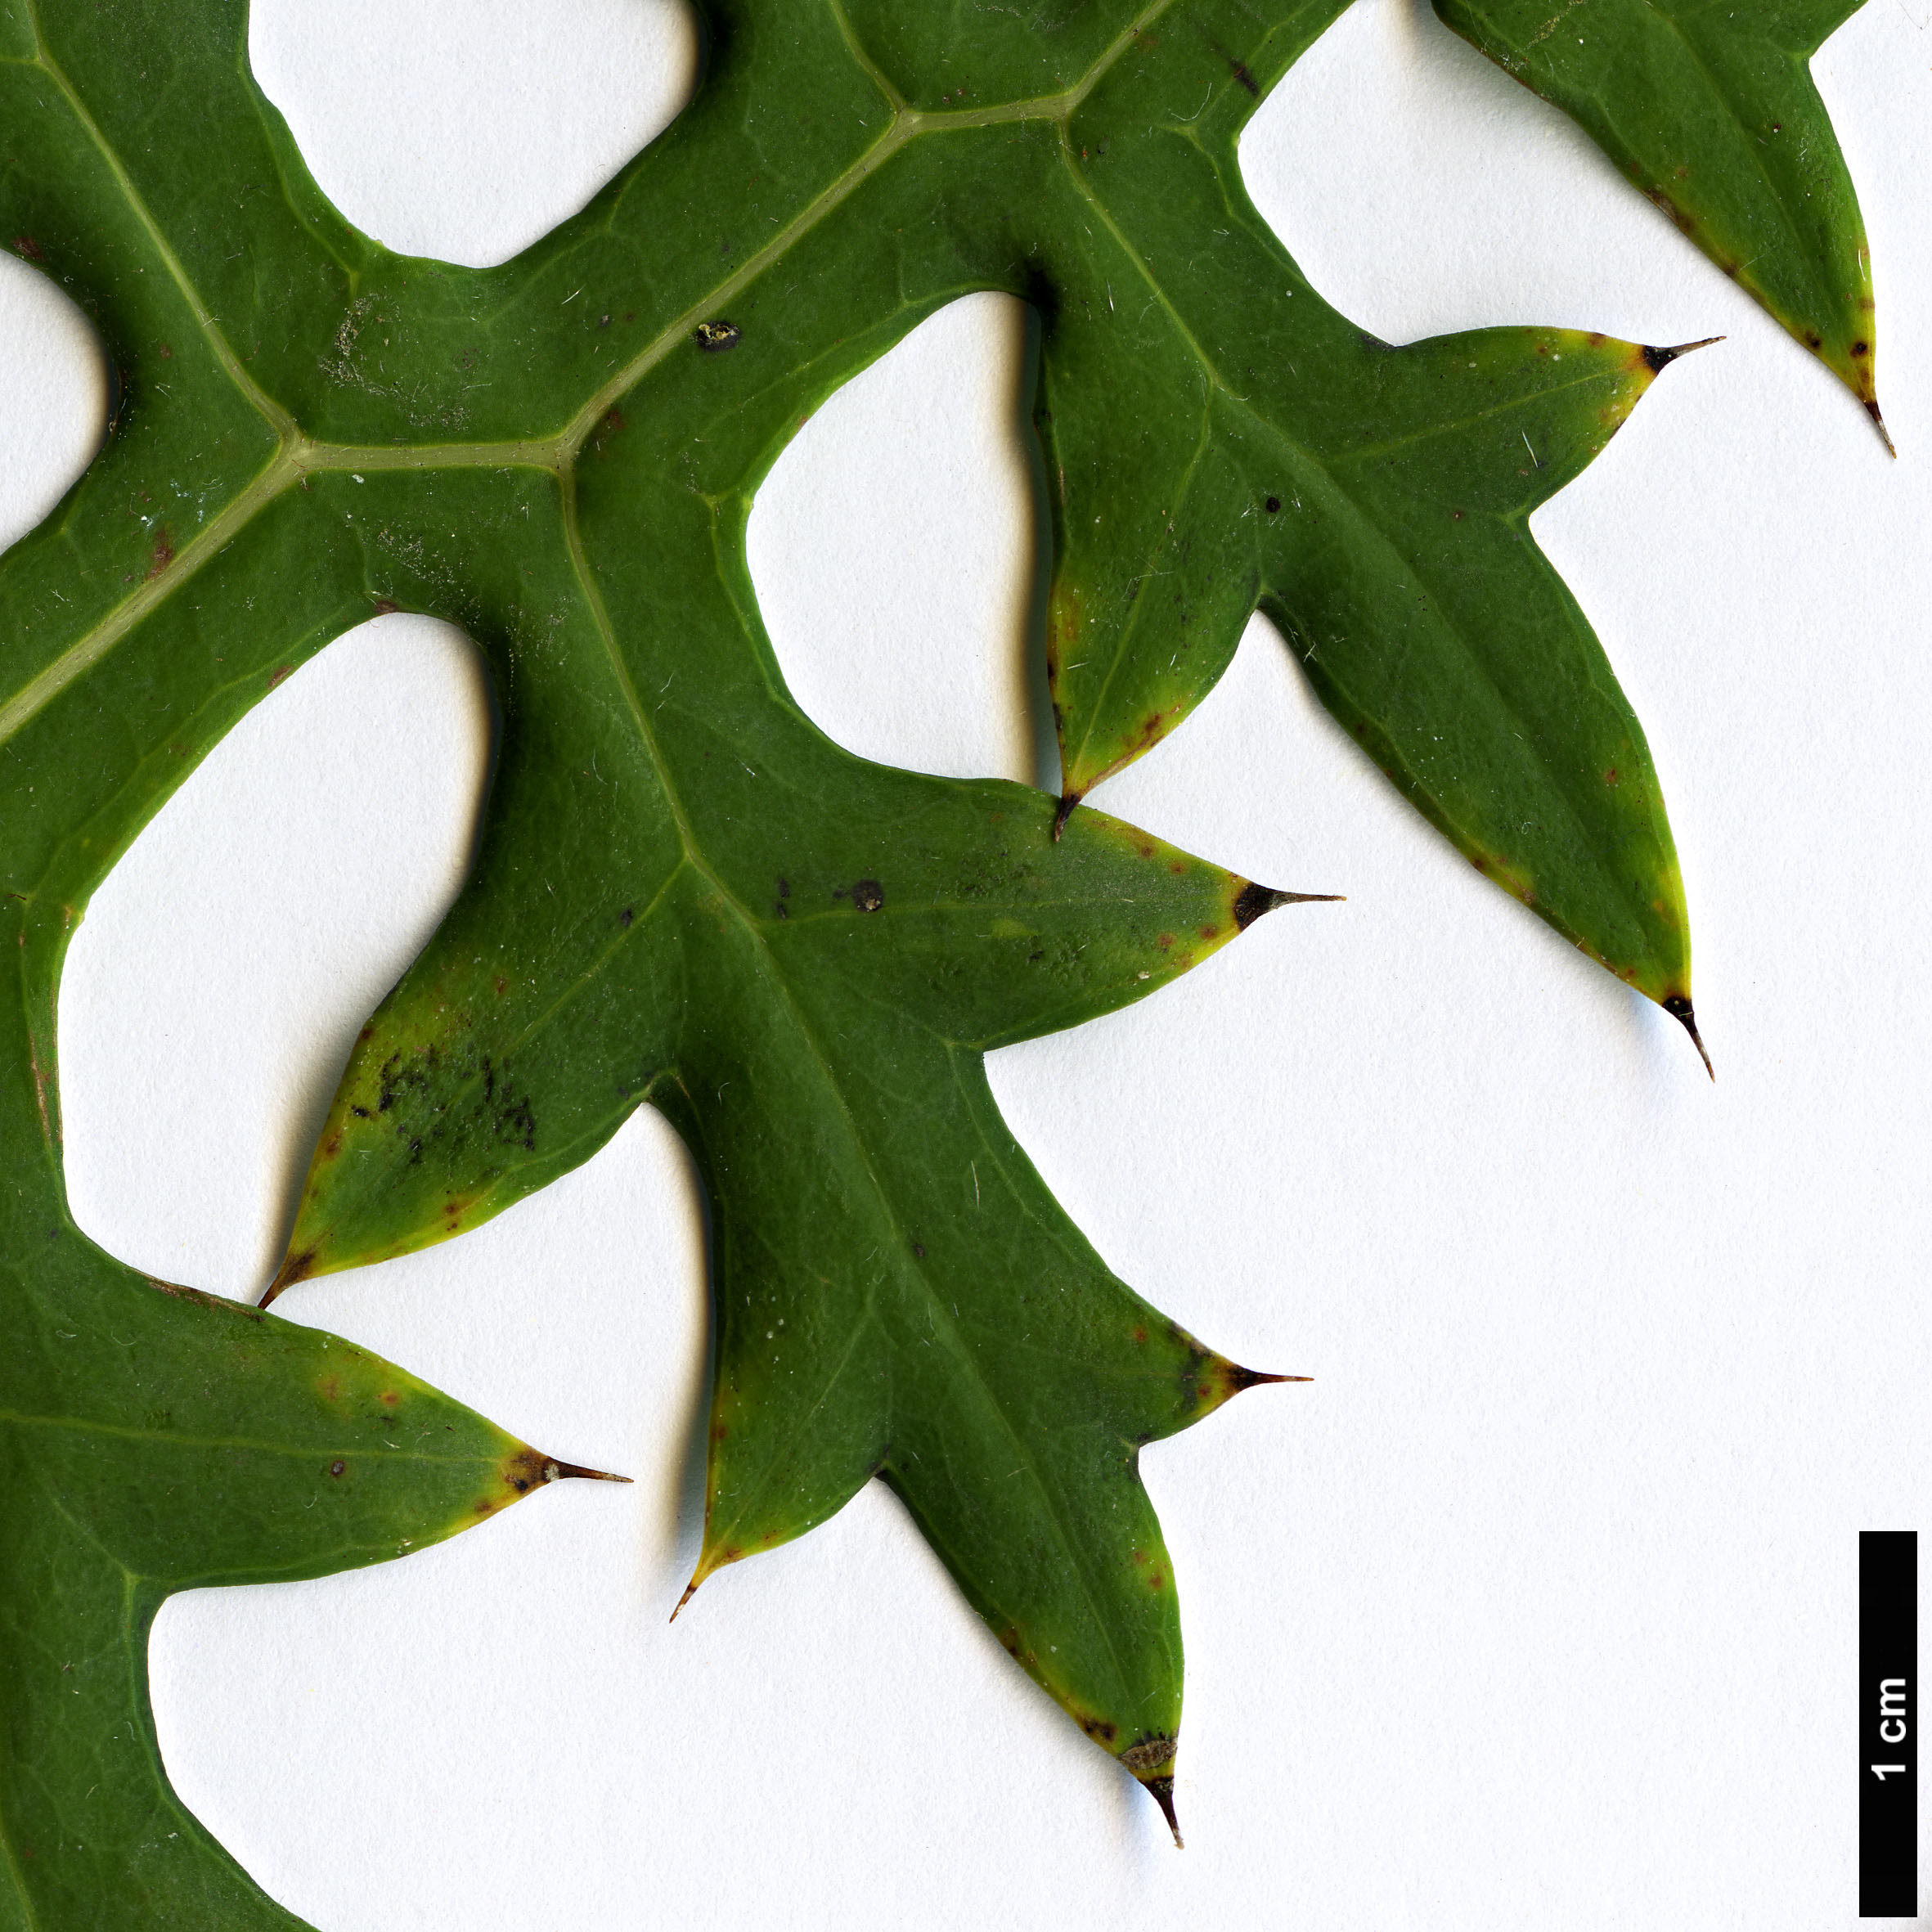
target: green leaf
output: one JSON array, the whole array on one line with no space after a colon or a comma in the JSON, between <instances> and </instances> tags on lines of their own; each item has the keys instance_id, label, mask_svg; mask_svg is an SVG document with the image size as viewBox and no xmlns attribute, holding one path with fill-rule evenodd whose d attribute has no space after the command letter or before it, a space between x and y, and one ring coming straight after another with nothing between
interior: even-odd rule
<instances>
[{"instance_id":1,"label":"green leaf","mask_svg":"<svg viewBox=\"0 0 1932 1932\"><path fill-rule=\"evenodd\" d=\"M1713 4L1711 0L1434 0L1443 20L1521 81L1573 117L1624 173L1702 250L1849 387L1885 435L1876 393L1872 289L1866 236L1850 175L1808 67L1812 55L1862 0L1765 0L1747 7Z\"/></svg>"},{"instance_id":2,"label":"green leaf","mask_svg":"<svg viewBox=\"0 0 1932 1932\"><path fill-rule=\"evenodd\" d=\"M10 1925L294 1926L299 1922L266 1899L174 1796L163 1773L146 1690L147 1637L159 1605L169 1593L201 1585L294 1579L387 1560L455 1534L558 1477L596 1474L541 1455L416 1378L347 1342L207 1294L143 1277L100 1254L66 1217L56 1161L38 1131L39 1068L29 1056L4 1061L8 1187L0 1192L0 1301L7 1322L0 1382L0 1921ZM3 921L10 1012L28 1006L20 901L9 898Z\"/></svg>"},{"instance_id":3,"label":"green leaf","mask_svg":"<svg viewBox=\"0 0 1932 1932\"><path fill-rule=\"evenodd\" d=\"M717 1346L702 1578L822 1521L874 1474L896 1488L969 1599L1026 1668L1169 1809L1182 1679L1173 1579L1136 1456L1258 1380L1175 1327L1113 1276L1054 1202L991 1103L983 1054L1121 1006L1188 970L1284 899L1075 802L1174 726L1214 684L1257 604L1283 627L1319 694L1420 808L1498 883L1689 1024L1688 937L1670 835L1644 739L1584 619L1528 535L1529 514L1599 451L1673 353L1561 330L1501 329L1389 348L1322 303L1246 199L1234 145L1258 98L1339 11L1342 0L1048 0L1027 11L714 0L708 70L688 111L577 216L504 267L476 272L389 254L330 209L248 71L240 0L0 0L0 229L94 317L117 374L112 434L56 514L0 562L0 747L13 1018L0 1022L0 1141L7 1161L5 1398L15 1495L2 1534L9 1673L75 1620L114 1624L112 1696L6 1705L0 1814L20 1908L52 1923L282 1922L184 1821L179 1852L153 1849L152 1819L175 1817L146 1728L138 1635L161 1591L215 1578L314 1574L447 1534L551 1466L388 1367L249 1311L144 1284L81 1238L61 1206L53 994L66 938L96 883L198 758L295 665L375 610L433 612L469 631L495 681L501 739L473 877L435 937L365 1029L335 1098L272 1291L460 1233L588 1157L647 1099L677 1125L712 1208ZM1065 761L1065 797L881 768L831 745L792 703L759 619L744 545L753 492L813 407L946 301L982 288L1024 296L1041 317L1040 421L1055 531L1049 652ZM38 1756L76 1768L133 1739L140 1768L47 1833Z\"/></svg>"}]
</instances>

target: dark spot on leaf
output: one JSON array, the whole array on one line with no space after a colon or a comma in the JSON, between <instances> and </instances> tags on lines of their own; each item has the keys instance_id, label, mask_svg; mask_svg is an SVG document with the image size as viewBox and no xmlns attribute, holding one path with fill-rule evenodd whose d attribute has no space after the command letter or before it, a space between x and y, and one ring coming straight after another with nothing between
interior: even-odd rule
<instances>
[{"instance_id":1,"label":"dark spot on leaf","mask_svg":"<svg viewBox=\"0 0 1932 1932\"><path fill-rule=\"evenodd\" d=\"M15 250L25 258L36 263L45 262L44 251L33 237L22 234L14 237L11 245Z\"/></svg>"},{"instance_id":2,"label":"dark spot on leaf","mask_svg":"<svg viewBox=\"0 0 1932 1932\"><path fill-rule=\"evenodd\" d=\"M1857 340L1851 344L1850 353L1856 357L1862 357L1870 353L1870 344L1863 340Z\"/></svg>"},{"instance_id":3,"label":"dark spot on leaf","mask_svg":"<svg viewBox=\"0 0 1932 1932\"><path fill-rule=\"evenodd\" d=\"M1271 495L1265 499L1265 512L1271 515L1278 514L1282 507L1282 500L1278 496Z\"/></svg>"},{"instance_id":4,"label":"dark spot on leaf","mask_svg":"<svg viewBox=\"0 0 1932 1932\"><path fill-rule=\"evenodd\" d=\"M741 339L741 332L736 326L726 320L721 318L699 322L694 332L699 348L708 353L721 353L733 348Z\"/></svg>"},{"instance_id":5,"label":"dark spot on leaf","mask_svg":"<svg viewBox=\"0 0 1932 1932\"><path fill-rule=\"evenodd\" d=\"M169 533L164 526L156 530L147 577L151 581L162 574L174 559L175 554Z\"/></svg>"},{"instance_id":6,"label":"dark spot on leaf","mask_svg":"<svg viewBox=\"0 0 1932 1932\"><path fill-rule=\"evenodd\" d=\"M633 908L627 905L621 911L619 922L622 928L628 929L633 923L634 914Z\"/></svg>"},{"instance_id":7,"label":"dark spot on leaf","mask_svg":"<svg viewBox=\"0 0 1932 1932\"><path fill-rule=\"evenodd\" d=\"M912 1251L915 1258L922 1260L925 1258L926 1251L923 1245L915 1241L912 1244Z\"/></svg>"},{"instance_id":8,"label":"dark spot on leaf","mask_svg":"<svg viewBox=\"0 0 1932 1932\"><path fill-rule=\"evenodd\" d=\"M788 899L791 894L789 879L781 874L777 880L778 896L781 899Z\"/></svg>"},{"instance_id":9,"label":"dark spot on leaf","mask_svg":"<svg viewBox=\"0 0 1932 1932\"><path fill-rule=\"evenodd\" d=\"M282 665L270 675L267 688L272 692L292 672L292 666Z\"/></svg>"},{"instance_id":10,"label":"dark spot on leaf","mask_svg":"<svg viewBox=\"0 0 1932 1932\"><path fill-rule=\"evenodd\" d=\"M328 1473L333 1477L339 1477L345 1472L346 1462L340 1459L336 1459L330 1465Z\"/></svg>"},{"instance_id":11,"label":"dark spot on leaf","mask_svg":"<svg viewBox=\"0 0 1932 1932\"><path fill-rule=\"evenodd\" d=\"M396 602L386 597L380 597L374 600L374 610L378 614L395 614L399 609Z\"/></svg>"},{"instance_id":12,"label":"dark spot on leaf","mask_svg":"<svg viewBox=\"0 0 1932 1932\"><path fill-rule=\"evenodd\" d=\"M885 902L880 882L872 879L860 879L851 887L851 898L856 909L864 913L871 913L881 909Z\"/></svg>"},{"instance_id":13,"label":"dark spot on leaf","mask_svg":"<svg viewBox=\"0 0 1932 1932\"><path fill-rule=\"evenodd\" d=\"M1251 96L1258 98L1260 92L1258 84L1244 63L1238 60L1231 60L1229 63L1230 71L1234 79Z\"/></svg>"},{"instance_id":14,"label":"dark spot on leaf","mask_svg":"<svg viewBox=\"0 0 1932 1932\"><path fill-rule=\"evenodd\" d=\"M534 1117L528 1099L525 1098L510 1098L494 1116L494 1130L498 1140L508 1144L520 1145L526 1152L534 1152Z\"/></svg>"}]
</instances>

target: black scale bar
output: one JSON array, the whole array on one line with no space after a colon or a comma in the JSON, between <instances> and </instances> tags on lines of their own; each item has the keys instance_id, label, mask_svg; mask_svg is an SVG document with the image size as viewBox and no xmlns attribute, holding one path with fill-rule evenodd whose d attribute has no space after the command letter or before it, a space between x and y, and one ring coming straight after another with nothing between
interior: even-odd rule
<instances>
[{"instance_id":1,"label":"black scale bar","mask_svg":"<svg viewBox=\"0 0 1932 1932\"><path fill-rule=\"evenodd\" d=\"M1917 1835L1916 1532L1865 1531L1859 1537L1859 1643L1860 1917L1913 1919L1917 1911Z\"/></svg>"}]
</instances>

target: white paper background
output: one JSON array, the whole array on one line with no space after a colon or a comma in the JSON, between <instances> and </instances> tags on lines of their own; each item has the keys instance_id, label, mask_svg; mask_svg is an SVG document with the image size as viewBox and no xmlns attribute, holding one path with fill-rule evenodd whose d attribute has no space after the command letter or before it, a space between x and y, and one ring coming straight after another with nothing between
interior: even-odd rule
<instances>
[{"instance_id":1,"label":"white paper background","mask_svg":"<svg viewBox=\"0 0 1932 1932\"><path fill-rule=\"evenodd\" d=\"M1242 151L1251 191L1327 296L1389 339L1507 321L1580 324L1651 342L1729 338L1667 372L1606 453L1534 526L1597 627L1647 726L1671 802L1697 933L1697 1007L1721 1079L1710 1085L1678 1030L1476 877L1328 723L1264 623L1194 719L1096 802L1252 876L1350 898L1276 915L1178 986L1125 1014L994 1058L995 1090L1049 1182L1110 1261L1166 1310L1240 1359L1319 1379L1257 1394L1143 1458L1181 1585L1189 1660L1177 1855L1151 1806L1007 1662L882 1489L802 1542L721 1575L667 1627L696 1549L704 1341L701 1229L683 1157L648 1112L579 1172L457 1243L293 1292L278 1311L371 1344L554 1453L633 1473L634 1489L569 1485L450 1544L353 1576L173 1598L151 1646L160 1735L181 1792L273 1894L323 1930L1163 1925L1815 1930L1855 1919L1855 1534L1923 1524L1931 1342L1923 1289L1932 694L1932 32L1923 0L1871 0L1817 61L1871 228L1891 464L1853 404L1561 120L1441 30L1418 0L1360 0L1260 110ZM358 1023L435 923L464 868L483 757L480 672L455 632L398 616L364 626L291 678L209 759L98 895L72 949L60 1016L69 1170L77 1216L115 1253L170 1278L249 1296L271 1272L312 1130ZM753 526L753 565L787 676L829 733L865 754L937 771L1041 776L1019 634L1033 563L1018 306L989 295L944 312L815 416L764 487ZM501 260L576 206L676 109L694 44L672 0L261 0L251 41L258 70L344 212L395 246ZM84 326L30 270L0 259L0 541L56 501L99 432L98 365Z\"/></svg>"}]
</instances>

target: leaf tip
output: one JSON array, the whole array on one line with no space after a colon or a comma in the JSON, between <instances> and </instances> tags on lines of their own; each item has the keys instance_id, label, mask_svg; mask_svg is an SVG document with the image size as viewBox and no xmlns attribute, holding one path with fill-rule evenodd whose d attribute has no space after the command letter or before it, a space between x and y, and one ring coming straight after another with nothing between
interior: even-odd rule
<instances>
[{"instance_id":1,"label":"leaf tip","mask_svg":"<svg viewBox=\"0 0 1932 1932\"><path fill-rule=\"evenodd\" d=\"M542 1474L546 1483L564 1480L578 1479L631 1485L635 1480L627 1476L605 1471L548 1459L544 1465Z\"/></svg>"},{"instance_id":2,"label":"leaf tip","mask_svg":"<svg viewBox=\"0 0 1932 1932\"><path fill-rule=\"evenodd\" d=\"M1698 349L1722 342L1726 337L1719 335L1673 346L1642 345L1639 351L1642 359L1653 375L1659 373L1673 362Z\"/></svg>"},{"instance_id":3,"label":"leaf tip","mask_svg":"<svg viewBox=\"0 0 1932 1932\"><path fill-rule=\"evenodd\" d=\"M1898 452L1885 424L1879 404L1875 397L1865 400L1864 407L1874 424L1888 453L1894 460L1897 460Z\"/></svg>"},{"instance_id":4,"label":"leaf tip","mask_svg":"<svg viewBox=\"0 0 1932 1932\"><path fill-rule=\"evenodd\" d=\"M299 1253L290 1253L257 1303L258 1308L267 1309L289 1287L306 1278L313 1273L317 1256L316 1248L312 1247Z\"/></svg>"},{"instance_id":5,"label":"leaf tip","mask_svg":"<svg viewBox=\"0 0 1932 1932\"><path fill-rule=\"evenodd\" d=\"M1143 1781L1144 1786L1160 1808L1172 1834L1175 1848L1184 1850L1184 1842L1179 1826L1173 1795L1173 1780L1170 1776Z\"/></svg>"},{"instance_id":6,"label":"leaf tip","mask_svg":"<svg viewBox=\"0 0 1932 1932\"><path fill-rule=\"evenodd\" d=\"M1177 1849L1184 1848L1174 1801L1172 1768L1178 1742L1174 1737L1149 1737L1119 1753L1120 1761L1135 1777L1158 1804L1172 1832Z\"/></svg>"},{"instance_id":7,"label":"leaf tip","mask_svg":"<svg viewBox=\"0 0 1932 1932\"><path fill-rule=\"evenodd\" d=\"M703 1583L717 1570L740 1559L744 1552L736 1547L715 1547L708 1539L693 1574L668 1621L675 1623L679 1614Z\"/></svg>"},{"instance_id":8,"label":"leaf tip","mask_svg":"<svg viewBox=\"0 0 1932 1932\"><path fill-rule=\"evenodd\" d=\"M1253 881L1241 881L1233 904L1233 914L1238 931L1244 931L1257 919L1283 905L1314 902L1343 902L1343 895L1305 893L1268 887Z\"/></svg>"},{"instance_id":9,"label":"leaf tip","mask_svg":"<svg viewBox=\"0 0 1932 1932\"><path fill-rule=\"evenodd\" d=\"M1661 1002L1665 1009L1683 1027L1696 1049L1711 1080L1714 1082L1714 1068L1697 1027L1692 1001L1687 995L1673 994Z\"/></svg>"}]
</instances>

